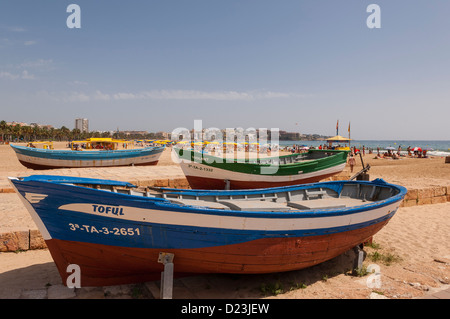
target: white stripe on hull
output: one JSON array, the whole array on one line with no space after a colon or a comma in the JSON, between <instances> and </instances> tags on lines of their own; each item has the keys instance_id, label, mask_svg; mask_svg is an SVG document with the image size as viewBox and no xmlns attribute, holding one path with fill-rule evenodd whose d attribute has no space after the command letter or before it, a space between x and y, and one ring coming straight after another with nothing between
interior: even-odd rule
<instances>
[{"instance_id":1,"label":"white stripe on hull","mask_svg":"<svg viewBox=\"0 0 450 319\"><path fill-rule=\"evenodd\" d=\"M240 230L288 231L297 230L306 230L321 229L353 225L371 221L385 216L398 209L400 202L396 202L386 206L371 209L357 213L345 214L337 216L330 216L307 218L274 218L233 216L195 213L157 210L122 206L115 206L115 208L120 208L123 216L94 212L94 207L99 205L81 203L79 204L68 204L60 206L59 209L84 213L94 215L98 215L121 219L129 221L155 223L160 224L214 228ZM280 213L285 215L290 213Z\"/></svg>"},{"instance_id":2,"label":"white stripe on hull","mask_svg":"<svg viewBox=\"0 0 450 319\"><path fill-rule=\"evenodd\" d=\"M284 182L299 181L324 175L336 174L344 170L346 163L341 164L333 167L318 171L309 173L300 173L296 175L279 176L275 175L268 175L250 174L226 170L197 163L187 163L182 161L180 165L183 171L186 176L192 176L204 178L217 179L234 181L255 182L270 182L274 183L279 182Z\"/></svg>"},{"instance_id":3,"label":"white stripe on hull","mask_svg":"<svg viewBox=\"0 0 450 319\"><path fill-rule=\"evenodd\" d=\"M107 160L68 160L54 159L35 157L17 153L17 158L21 161L32 164L37 165L55 167L96 167L115 166L119 166L136 165L154 162L158 161L160 156L162 153L161 151L160 153L144 156L130 158L126 158Z\"/></svg>"}]
</instances>

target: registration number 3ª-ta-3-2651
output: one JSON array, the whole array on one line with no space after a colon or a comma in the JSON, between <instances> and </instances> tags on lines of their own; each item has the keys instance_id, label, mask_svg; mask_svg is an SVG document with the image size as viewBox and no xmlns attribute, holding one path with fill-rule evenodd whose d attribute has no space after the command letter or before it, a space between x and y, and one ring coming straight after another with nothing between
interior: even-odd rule
<instances>
[{"instance_id":1,"label":"registration number 3\u00aa-ta-3-2651","mask_svg":"<svg viewBox=\"0 0 450 319\"><path fill-rule=\"evenodd\" d=\"M72 231L84 231L88 233L92 233L108 235L123 236L140 236L140 232L139 228L131 228L133 227L125 228L118 228L116 227L112 228L104 227L98 228L94 226L90 225L78 225L80 224L69 223L69 229Z\"/></svg>"}]
</instances>

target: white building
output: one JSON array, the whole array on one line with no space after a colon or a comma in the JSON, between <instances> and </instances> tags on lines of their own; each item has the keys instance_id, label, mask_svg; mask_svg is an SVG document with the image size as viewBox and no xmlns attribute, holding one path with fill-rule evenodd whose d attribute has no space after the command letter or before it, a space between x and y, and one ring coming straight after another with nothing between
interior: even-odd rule
<instances>
[{"instance_id":1,"label":"white building","mask_svg":"<svg viewBox=\"0 0 450 319\"><path fill-rule=\"evenodd\" d=\"M79 118L75 119L75 129L79 129L81 133L82 132L89 132L89 123L88 119L84 118Z\"/></svg>"}]
</instances>

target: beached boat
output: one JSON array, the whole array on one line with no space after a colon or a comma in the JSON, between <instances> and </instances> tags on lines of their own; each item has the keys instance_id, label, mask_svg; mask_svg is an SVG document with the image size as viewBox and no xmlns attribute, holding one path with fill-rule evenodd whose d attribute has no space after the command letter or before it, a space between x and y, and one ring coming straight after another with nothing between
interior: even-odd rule
<instances>
[{"instance_id":1,"label":"beached boat","mask_svg":"<svg viewBox=\"0 0 450 319\"><path fill-rule=\"evenodd\" d=\"M127 182L70 177L41 175L21 178L10 177L10 181L30 213L44 238L64 283L72 272L67 270L70 264L78 264L81 277L81 286L102 286L159 280L164 267L158 260L160 254L173 254L174 276L191 274L212 273L254 274L292 271L312 266L333 258L368 240L384 226L396 212L407 191L404 187L388 184L382 180L368 181L339 181L255 190L196 190L157 188L139 188Z\"/></svg>"},{"instance_id":2,"label":"beached boat","mask_svg":"<svg viewBox=\"0 0 450 319\"><path fill-rule=\"evenodd\" d=\"M218 157L203 153L177 148L173 148L180 161L180 165L192 189L249 189L275 187L317 182L342 172L346 165L348 151L320 150L310 150L305 153L297 153L289 155L256 159L231 159Z\"/></svg>"},{"instance_id":3,"label":"beached boat","mask_svg":"<svg viewBox=\"0 0 450 319\"><path fill-rule=\"evenodd\" d=\"M67 168L104 167L139 165L156 165L165 147L152 147L137 149L103 150L84 150L80 151L72 150L65 150L45 149L21 146L10 144L15 152L17 157L21 164L28 168L39 170L42 169Z\"/></svg>"}]
</instances>

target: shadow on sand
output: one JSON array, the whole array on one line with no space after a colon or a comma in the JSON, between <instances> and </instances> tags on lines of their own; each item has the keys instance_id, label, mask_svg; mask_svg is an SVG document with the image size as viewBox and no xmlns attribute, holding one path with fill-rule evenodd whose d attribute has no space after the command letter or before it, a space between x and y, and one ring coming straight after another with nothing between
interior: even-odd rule
<instances>
[{"instance_id":1,"label":"shadow on sand","mask_svg":"<svg viewBox=\"0 0 450 319\"><path fill-rule=\"evenodd\" d=\"M295 271L280 273L251 275L217 274L198 275L174 279L173 299L233 299L248 298L257 299L307 287L326 278L331 278L338 275L350 273L356 256L354 250L350 250L345 253L331 260L309 268ZM37 295L41 297L50 286L62 286L62 281L54 262L49 262L16 269L0 274L0 299L12 299L23 298L24 292L29 292L34 290L43 292ZM123 298L126 291L130 291L129 298L158 298L159 281L145 283L112 287L99 287L94 289L105 292L95 295L100 298L108 295L107 291L112 291L120 288L123 293L116 298ZM76 298L97 298L91 295L85 295L84 291L93 291L84 287L75 290ZM137 295L130 295L137 290L142 292ZM115 298L111 294L108 298Z\"/></svg>"}]
</instances>

